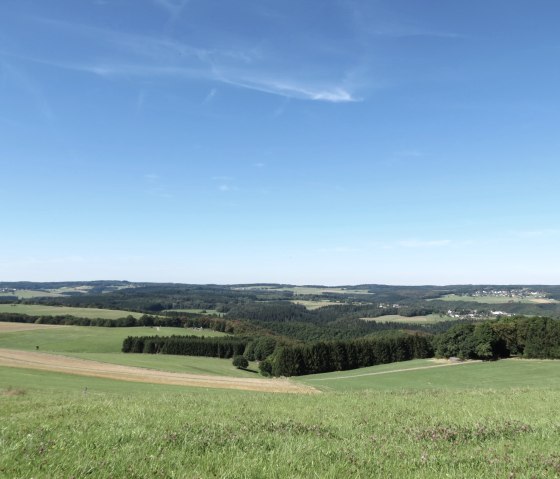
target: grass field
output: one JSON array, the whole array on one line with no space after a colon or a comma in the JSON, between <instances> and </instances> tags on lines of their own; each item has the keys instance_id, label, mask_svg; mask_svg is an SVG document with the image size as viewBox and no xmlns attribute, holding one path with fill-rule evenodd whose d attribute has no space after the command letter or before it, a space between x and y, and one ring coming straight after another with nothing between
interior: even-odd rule
<instances>
[{"instance_id":1,"label":"grass field","mask_svg":"<svg viewBox=\"0 0 560 479\"><path fill-rule=\"evenodd\" d=\"M519 375L515 388L437 388L426 390L409 389L403 380L399 390L333 391L318 395L292 395L210 390L125 382L0 367L0 423L0 476L13 478L110 477L145 478L283 478L287 477L354 478L555 478L560 474L560 424L559 417L560 391L558 387L528 389ZM457 366L457 374L477 365Z\"/></svg>"},{"instance_id":2,"label":"grass field","mask_svg":"<svg viewBox=\"0 0 560 479\"><path fill-rule=\"evenodd\" d=\"M122 343L127 336L151 336L156 335L167 336L172 335L223 336L224 333L207 330L197 330L189 328L160 328L159 332L156 328L142 327L124 328L84 327L78 326L54 326L50 328L12 332L3 332L0 327L0 347L5 348L27 350L36 350L36 346L39 346L39 350L45 352L78 353L116 353L121 351ZM14 324L12 323L0 323L0 325L5 324Z\"/></svg>"},{"instance_id":3,"label":"grass field","mask_svg":"<svg viewBox=\"0 0 560 479\"><path fill-rule=\"evenodd\" d=\"M7 296L15 296L21 299L27 299L39 297L62 297L63 295L58 293L44 290L17 290L13 293L0 292L0 297Z\"/></svg>"},{"instance_id":4,"label":"grass field","mask_svg":"<svg viewBox=\"0 0 560 479\"><path fill-rule=\"evenodd\" d=\"M493 296L468 296L452 294L448 294L434 299L444 301L456 301L473 302L487 304L504 304L512 302L530 304L542 304L557 303L557 300L546 298L525 298L515 297Z\"/></svg>"},{"instance_id":5,"label":"grass field","mask_svg":"<svg viewBox=\"0 0 560 479\"><path fill-rule=\"evenodd\" d=\"M258 367L256 362L250 362L247 370L243 370L233 367L231 359L224 359L209 357L179 356L171 355L132 354L114 353L69 353L74 357L128 366L140 367L164 371L208 375L206 374L236 377L263 377L258 374Z\"/></svg>"},{"instance_id":6,"label":"grass field","mask_svg":"<svg viewBox=\"0 0 560 479\"><path fill-rule=\"evenodd\" d=\"M326 287L304 286L276 287L272 286L251 286L238 288L235 289L246 290L256 289L272 291L290 291L297 295L320 295L326 293L349 294L372 294L366 290L346 289L333 287L333 288Z\"/></svg>"},{"instance_id":7,"label":"grass field","mask_svg":"<svg viewBox=\"0 0 560 479\"><path fill-rule=\"evenodd\" d=\"M442 361L418 360L297 378L291 381L321 389L323 394L290 394L211 389L123 381L0 366L0 477L41 479L65 477L126 478L338 478L342 476L361 478L560 478L560 361L514 360L476 362L447 366ZM109 363L187 373L227 376L244 380L258 375L233 368L230 360L157 355L119 354L122 339L129 334L208 333L175 328L106 328L40 325L43 329L0 332L0 347L33 350L39 340L42 350Z\"/></svg>"},{"instance_id":8,"label":"grass field","mask_svg":"<svg viewBox=\"0 0 560 479\"><path fill-rule=\"evenodd\" d=\"M342 304L334 301L324 300L320 301L304 300L292 300L291 302L295 304L299 304L304 306L309 310L313 310L328 306L329 306L340 304Z\"/></svg>"},{"instance_id":9,"label":"grass field","mask_svg":"<svg viewBox=\"0 0 560 479\"><path fill-rule=\"evenodd\" d=\"M142 317L143 313L118 310L101 309L93 308L81 308L57 306L36 305L18 304L0 304L0 313L14 313L41 316L46 316L69 315L82 318L95 319L116 319L125 317L131 315L136 318Z\"/></svg>"},{"instance_id":10,"label":"grass field","mask_svg":"<svg viewBox=\"0 0 560 479\"><path fill-rule=\"evenodd\" d=\"M483 388L494 389L504 389L520 387L560 389L560 361L544 360L522 360L512 359L493 362L468 362L457 364L442 363L429 359L425 359L375 366L349 371L334 372L307 376L299 376L296 380L320 389L344 391L372 389L377 390L399 390L403 388L417 390L450 390Z\"/></svg>"},{"instance_id":11,"label":"grass field","mask_svg":"<svg viewBox=\"0 0 560 479\"><path fill-rule=\"evenodd\" d=\"M416 324L431 324L443 321L448 321L454 319L446 315L434 314L430 314L423 316L414 316L410 317L398 315L386 315L377 317L369 318L360 318L363 320L367 321L390 322L394 322Z\"/></svg>"}]
</instances>

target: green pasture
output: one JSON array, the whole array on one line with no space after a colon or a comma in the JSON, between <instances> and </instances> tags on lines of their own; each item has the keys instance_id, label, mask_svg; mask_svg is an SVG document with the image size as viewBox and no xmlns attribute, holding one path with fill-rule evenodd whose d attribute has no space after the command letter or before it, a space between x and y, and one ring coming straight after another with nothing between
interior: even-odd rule
<instances>
[{"instance_id":1,"label":"green pasture","mask_svg":"<svg viewBox=\"0 0 560 479\"><path fill-rule=\"evenodd\" d=\"M0 304L0 313L14 313L38 316L50 316L69 315L82 318L95 319L119 319L130 315L136 318L142 317L143 313L134 312L119 310L115 310L91 308L68 307L62 306L32 305L22 304Z\"/></svg>"},{"instance_id":2,"label":"green pasture","mask_svg":"<svg viewBox=\"0 0 560 479\"><path fill-rule=\"evenodd\" d=\"M515 297L495 296L470 296L451 294L432 299L436 300L454 302L460 301L467 302L473 302L487 304L504 304L514 302L514 303L537 304L556 303L557 301L552 299L526 298Z\"/></svg>"},{"instance_id":3,"label":"green pasture","mask_svg":"<svg viewBox=\"0 0 560 479\"><path fill-rule=\"evenodd\" d=\"M117 328L72 326L55 326L47 328L23 331L0 332L0 348L5 348L27 350L36 350L36 346L39 346L39 351L44 352L77 353L113 353L120 352L123 340L129 336L159 336L182 335L213 336L223 336L224 333L207 330L197 330L189 328L159 328L141 327Z\"/></svg>"},{"instance_id":4,"label":"green pasture","mask_svg":"<svg viewBox=\"0 0 560 479\"><path fill-rule=\"evenodd\" d=\"M348 294L374 294L367 291L368 290L346 289L334 287L297 286L284 287L266 286L249 286L247 287L235 288L241 290L250 290L254 289L256 290L279 291L290 291L297 295L320 295L325 293Z\"/></svg>"},{"instance_id":5,"label":"green pasture","mask_svg":"<svg viewBox=\"0 0 560 479\"><path fill-rule=\"evenodd\" d=\"M7 296L15 296L21 299L27 299L41 297L62 297L63 295L58 293L45 290L17 290L12 293L4 292L0 292L0 297Z\"/></svg>"},{"instance_id":6,"label":"green pasture","mask_svg":"<svg viewBox=\"0 0 560 479\"><path fill-rule=\"evenodd\" d=\"M312 301L314 300L292 300L291 302L295 304L299 304L304 306L307 310L313 310L328 306L342 304L335 301L323 300Z\"/></svg>"},{"instance_id":7,"label":"green pasture","mask_svg":"<svg viewBox=\"0 0 560 479\"><path fill-rule=\"evenodd\" d=\"M415 390L452 390L485 388L498 390L512 388L551 388L560 389L560 361L548 360L523 360L513 359L490 362L467 362L448 366L426 359L375 366L348 371L333 372L299 377L294 379L321 389L342 391L365 390L392 390L396 391L404 389Z\"/></svg>"},{"instance_id":8,"label":"green pasture","mask_svg":"<svg viewBox=\"0 0 560 479\"><path fill-rule=\"evenodd\" d=\"M262 378L258 372L258 366L256 362L250 362L247 370L238 369L232 365L232 360L209 357L166 355L137 354L129 353L72 353L64 353L74 357L121 365L139 367L163 371L207 375L215 375L235 377L254 378Z\"/></svg>"},{"instance_id":9,"label":"green pasture","mask_svg":"<svg viewBox=\"0 0 560 479\"><path fill-rule=\"evenodd\" d=\"M377 317L367 318L360 318L366 321L389 322L407 323L414 324L431 324L439 322L452 320L452 318L446 315L438 314L428 314L430 315L418 316L414 316L410 317L398 315L385 315Z\"/></svg>"},{"instance_id":10,"label":"green pasture","mask_svg":"<svg viewBox=\"0 0 560 479\"><path fill-rule=\"evenodd\" d=\"M504 361L493 364L481 378L484 388L467 380L461 389L451 387L411 388L402 379L400 388L374 389L355 391L329 391L314 395L275 394L144 384L0 367L0 477L45 479L63 477L126 478L337 478L341 477L364 478L552 478L560 476L560 388L557 380L533 387L528 374L518 372L524 361ZM541 378L559 372L544 362L535 362L534 374L541 370ZM448 367L460 377L480 365ZM492 376L496 382L507 381L511 386L496 387L488 381ZM508 373L515 378L502 380ZM513 369L500 369L500 363Z\"/></svg>"}]
</instances>

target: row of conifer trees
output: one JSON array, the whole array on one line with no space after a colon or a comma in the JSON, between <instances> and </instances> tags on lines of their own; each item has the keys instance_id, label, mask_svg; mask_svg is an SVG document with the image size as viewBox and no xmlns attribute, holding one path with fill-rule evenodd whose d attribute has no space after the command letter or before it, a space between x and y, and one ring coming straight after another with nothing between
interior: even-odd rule
<instances>
[{"instance_id":1,"label":"row of conifer trees","mask_svg":"<svg viewBox=\"0 0 560 479\"><path fill-rule=\"evenodd\" d=\"M126 353L171 354L176 355L203 356L209 357L230 358L236 355L243 355L248 342L247 339L232 337L208 338L196 336L170 336L168 337L156 336L150 337L127 337L123 342L122 351Z\"/></svg>"},{"instance_id":2,"label":"row of conifer trees","mask_svg":"<svg viewBox=\"0 0 560 479\"><path fill-rule=\"evenodd\" d=\"M316 342L304 345L287 345L277 348L273 355L261 365L261 371L277 376L293 376L345 370L413 359L432 357L433 351L430 341L426 336L401 334L389 337L383 337L342 341Z\"/></svg>"}]
</instances>

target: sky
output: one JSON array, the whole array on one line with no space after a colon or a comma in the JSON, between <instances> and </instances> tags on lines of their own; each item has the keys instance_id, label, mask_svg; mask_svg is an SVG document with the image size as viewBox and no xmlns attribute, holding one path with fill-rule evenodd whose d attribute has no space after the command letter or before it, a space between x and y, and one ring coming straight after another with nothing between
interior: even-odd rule
<instances>
[{"instance_id":1,"label":"sky","mask_svg":"<svg viewBox=\"0 0 560 479\"><path fill-rule=\"evenodd\" d=\"M269 282L300 284L560 284L560 3L556 0L472 0L467 2L387 0L1 0L0 5L0 235L0 281L121 280L219 284Z\"/></svg>"}]
</instances>

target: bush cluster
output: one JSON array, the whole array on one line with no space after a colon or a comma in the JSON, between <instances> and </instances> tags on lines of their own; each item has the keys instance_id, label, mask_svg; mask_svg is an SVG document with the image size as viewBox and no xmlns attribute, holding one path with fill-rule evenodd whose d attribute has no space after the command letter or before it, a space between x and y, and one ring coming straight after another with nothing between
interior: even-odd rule
<instances>
[{"instance_id":1,"label":"bush cluster","mask_svg":"<svg viewBox=\"0 0 560 479\"><path fill-rule=\"evenodd\" d=\"M454 356L464 359L481 359L486 360L497 359L517 355L527 358L560 359L560 321L552 318L536 318L519 317L515 318L507 318L470 324L457 325L449 330L434 337L435 354L439 357L449 357Z\"/></svg>"}]
</instances>

